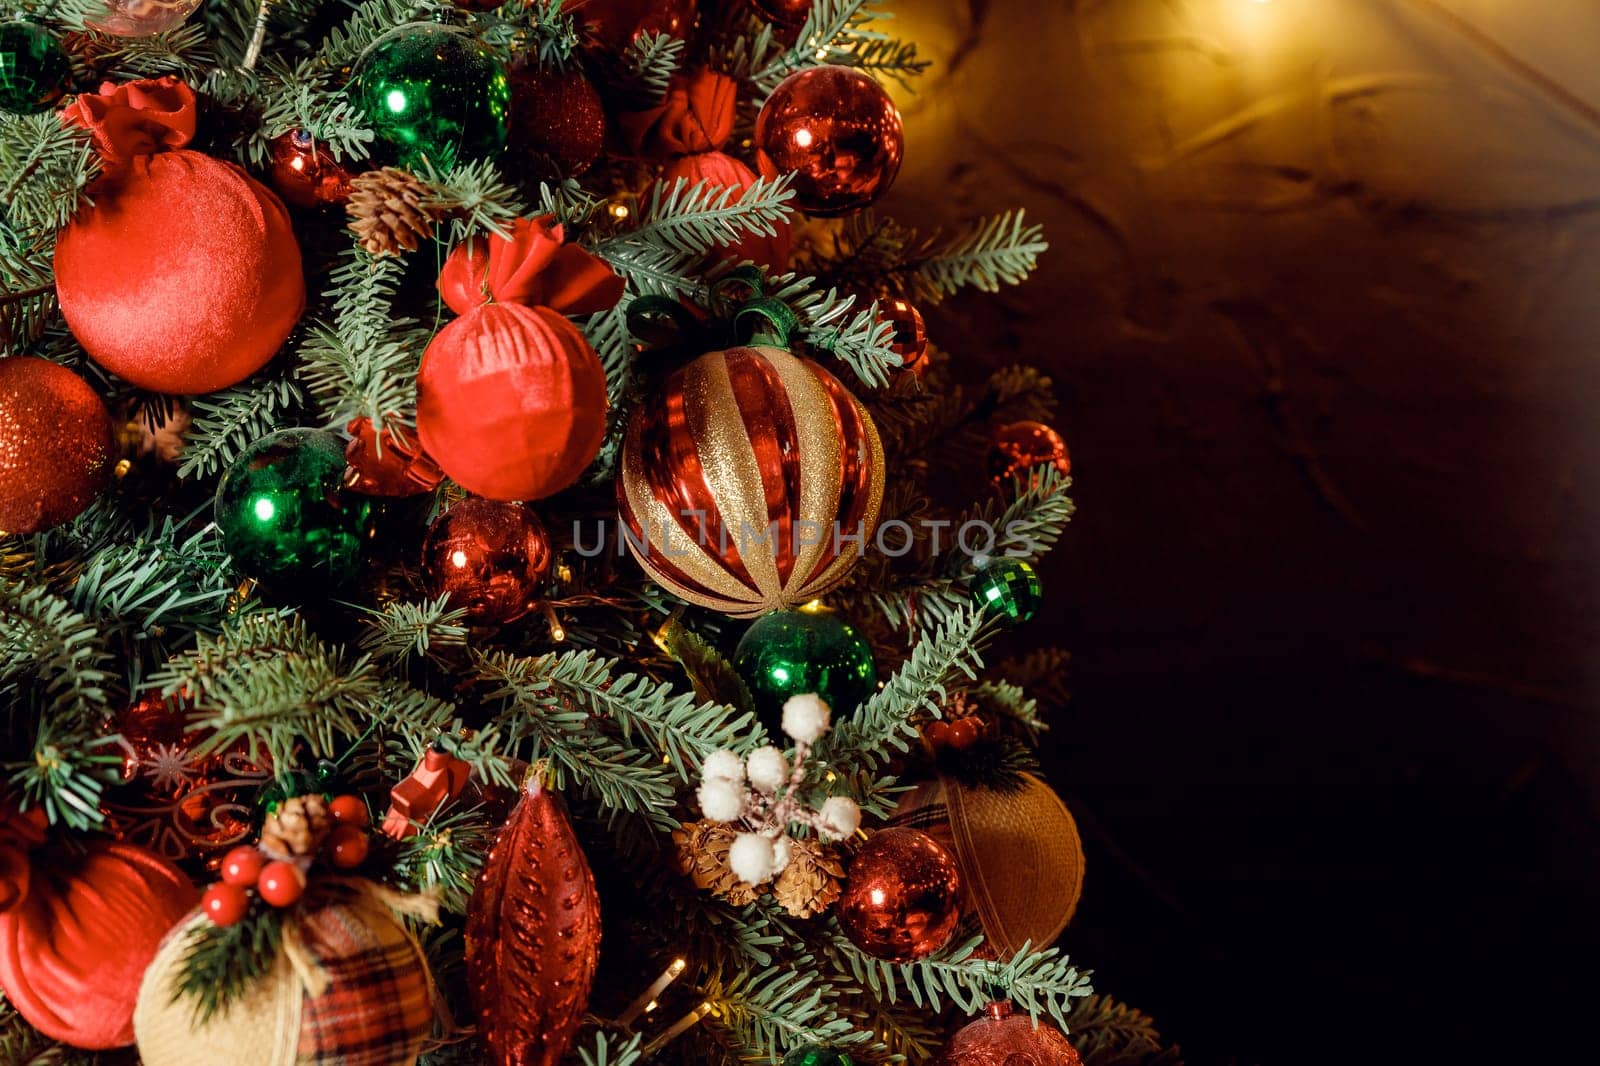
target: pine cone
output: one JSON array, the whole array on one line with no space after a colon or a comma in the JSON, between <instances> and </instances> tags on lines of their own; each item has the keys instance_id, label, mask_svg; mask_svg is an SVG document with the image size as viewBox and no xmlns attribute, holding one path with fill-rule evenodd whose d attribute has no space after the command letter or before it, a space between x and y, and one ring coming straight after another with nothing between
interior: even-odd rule
<instances>
[{"instance_id":1,"label":"pine cone","mask_svg":"<svg viewBox=\"0 0 1600 1066\"><path fill-rule=\"evenodd\" d=\"M809 918L825 912L841 895L844 870L836 849L813 839L793 839L790 862L773 886L773 896L789 915L798 918Z\"/></svg>"},{"instance_id":2,"label":"pine cone","mask_svg":"<svg viewBox=\"0 0 1600 1066\"><path fill-rule=\"evenodd\" d=\"M349 228L358 236L363 247L374 256L395 255L416 250L422 241L432 238L435 226L445 213L424 203L430 187L408 172L393 166L358 174L351 182L351 194L347 204L347 212L351 217Z\"/></svg>"},{"instance_id":3,"label":"pine cone","mask_svg":"<svg viewBox=\"0 0 1600 1066\"><path fill-rule=\"evenodd\" d=\"M308 794L287 799L281 802L277 810L265 819L260 838L261 849L284 859L314 855L334 825L324 797L318 794Z\"/></svg>"},{"instance_id":4,"label":"pine cone","mask_svg":"<svg viewBox=\"0 0 1600 1066\"><path fill-rule=\"evenodd\" d=\"M678 850L678 868L698 887L724 899L737 907L752 902L762 894L766 885L750 886L734 874L728 861L728 853L737 831L730 825L702 820L684 825L672 834Z\"/></svg>"}]
</instances>

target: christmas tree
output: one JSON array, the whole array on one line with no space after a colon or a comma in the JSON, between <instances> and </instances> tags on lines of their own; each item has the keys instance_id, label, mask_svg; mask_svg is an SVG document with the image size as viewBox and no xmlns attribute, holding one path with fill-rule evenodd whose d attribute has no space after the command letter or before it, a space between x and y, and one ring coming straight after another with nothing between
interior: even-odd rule
<instances>
[{"instance_id":1,"label":"christmas tree","mask_svg":"<svg viewBox=\"0 0 1600 1066\"><path fill-rule=\"evenodd\" d=\"M1070 813L1036 771L1036 745L1062 695L1063 651L1006 656L1006 635L1041 605L1036 563L1070 520L1069 465L1047 378L1023 366L965 381L929 339L917 306L1025 280L1046 244L1018 210L926 234L872 209L893 183L906 146L886 81L908 84L925 66L875 0L364 0L8 0L0 5L0 695L0 1061L198 1063L1069 1063L1176 1063L1145 1016L1097 993L1056 943L1079 898L1083 858Z\"/></svg>"}]
</instances>

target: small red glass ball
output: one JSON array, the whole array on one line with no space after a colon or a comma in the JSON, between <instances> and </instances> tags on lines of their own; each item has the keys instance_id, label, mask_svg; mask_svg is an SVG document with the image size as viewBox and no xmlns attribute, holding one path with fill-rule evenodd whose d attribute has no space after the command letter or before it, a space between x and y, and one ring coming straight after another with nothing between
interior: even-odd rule
<instances>
[{"instance_id":1,"label":"small red glass ball","mask_svg":"<svg viewBox=\"0 0 1600 1066\"><path fill-rule=\"evenodd\" d=\"M293 130L274 138L270 143L269 150L271 183L280 196L291 204L304 208L343 204L350 199L352 174L328 149L318 144L305 130Z\"/></svg>"},{"instance_id":2,"label":"small red glass ball","mask_svg":"<svg viewBox=\"0 0 1600 1066\"><path fill-rule=\"evenodd\" d=\"M259 878L266 861L261 852L253 846L240 846L231 850L224 856L220 868L220 876L226 884L244 887L254 886Z\"/></svg>"},{"instance_id":3,"label":"small red glass ball","mask_svg":"<svg viewBox=\"0 0 1600 1066\"><path fill-rule=\"evenodd\" d=\"M988 458L989 472L994 483L1003 485L1016 476L1025 474L1032 468L1043 465L1052 465L1063 475L1070 475L1071 465L1067 445L1059 433L1048 425L1032 421L1021 421L1000 426L994 433Z\"/></svg>"},{"instance_id":4,"label":"small red glass ball","mask_svg":"<svg viewBox=\"0 0 1600 1066\"><path fill-rule=\"evenodd\" d=\"M845 66L824 65L801 70L787 77L773 92L758 115L755 137L760 173L769 178L792 172L795 205L807 214L825 217L842 216L867 207L890 189L899 171L905 150L901 116L886 91L867 75Z\"/></svg>"},{"instance_id":5,"label":"small red glass ball","mask_svg":"<svg viewBox=\"0 0 1600 1066\"><path fill-rule=\"evenodd\" d=\"M364 800L357 795L341 795L334 798L329 804L329 814L336 823L361 828L367 826L370 820L368 808Z\"/></svg>"},{"instance_id":6,"label":"small red glass ball","mask_svg":"<svg viewBox=\"0 0 1600 1066\"><path fill-rule=\"evenodd\" d=\"M869 956L891 962L910 962L928 957L948 944L960 921L961 878L957 861L947 848L927 834L904 826L878 831L863 845L851 864L836 913L840 927L853 944Z\"/></svg>"},{"instance_id":7,"label":"small red glass ball","mask_svg":"<svg viewBox=\"0 0 1600 1066\"><path fill-rule=\"evenodd\" d=\"M223 927L234 925L243 919L249 908L249 897L244 888L236 884L220 883L209 886L203 895L201 903L202 910L215 925Z\"/></svg>"},{"instance_id":8,"label":"small red glass ball","mask_svg":"<svg viewBox=\"0 0 1600 1066\"><path fill-rule=\"evenodd\" d=\"M798 29L803 25L810 13L813 0L749 0L749 4L761 17L778 26L794 29Z\"/></svg>"},{"instance_id":9,"label":"small red glass ball","mask_svg":"<svg viewBox=\"0 0 1600 1066\"><path fill-rule=\"evenodd\" d=\"M907 300L895 298L880 303L880 318L891 325L895 330L889 347L903 360L899 369L920 380L930 363L928 356L929 342L923 317L918 309Z\"/></svg>"},{"instance_id":10,"label":"small red glass ball","mask_svg":"<svg viewBox=\"0 0 1600 1066\"><path fill-rule=\"evenodd\" d=\"M354 869L364 862L369 852L370 842L365 831L353 825L341 825L330 834L326 844L326 848L332 864L341 869Z\"/></svg>"},{"instance_id":11,"label":"small red glass ball","mask_svg":"<svg viewBox=\"0 0 1600 1066\"><path fill-rule=\"evenodd\" d=\"M302 897L305 887L305 876L295 864L284 861L274 861L264 866L257 884L257 890L263 900L274 907L283 908L292 906Z\"/></svg>"},{"instance_id":12,"label":"small red glass ball","mask_svg":"<svg viewBox=\"0 0 1600 1066\"><path fill-rule=\"evenodd\" d=\"M980 724L975 718L963 718L950 723L949 730L949 745L956 750L961 751L968 750L980 739L982 731Z\"/></svg>"},{"instance_id":13,"label":"small red glass ball","mask_svg":"<svg viewBox=\"0 0 1600 1066\"><path fill-rule=\"evenodd\" d=\"M469 497L438 517L425 537L422 550L422 565L430 596L449 595L450 606L466 610L469 621L481 625L504 625L525 616L536 607L540 587L553 559L548 534L533 512L523 505Z\"/></svg>"}]
</instances>

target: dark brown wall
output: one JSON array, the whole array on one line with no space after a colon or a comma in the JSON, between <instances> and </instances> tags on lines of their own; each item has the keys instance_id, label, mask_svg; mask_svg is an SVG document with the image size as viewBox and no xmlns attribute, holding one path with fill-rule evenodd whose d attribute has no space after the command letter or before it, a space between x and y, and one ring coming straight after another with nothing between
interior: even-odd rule
<instances>
[{"instance_id":1,"label":"dark brown wall","mask_svg":"<svg viewBox=\"0 0 1600 1066\"><path fill-rule=\"evenodd\" d=\"M1453 1049L1516 1048L1515 1062L1562 1049L1594 999L1600 796L1596 719L1600 509L1600 120L1514 69L1494 43L1600 107L1600 6L1583 0L896 0L900 24L939 64L907 97L908 166L887 208L906 220L934 224L1019 203L1046 226L1053 246L1032 283L995 299L958 300L931 316L934 341L972 361L1043 363L1058 381L1080 515L1046 573L1051 616L1034 627L1073 647L1075 703L1058 724L1050 767L1089 835L1088 895L1065 944L1112 990L1158 1014L1197 1062L1443 1061ZM1440 8L1493 38L1477 41Z\"/></svg>"}]
</instances>

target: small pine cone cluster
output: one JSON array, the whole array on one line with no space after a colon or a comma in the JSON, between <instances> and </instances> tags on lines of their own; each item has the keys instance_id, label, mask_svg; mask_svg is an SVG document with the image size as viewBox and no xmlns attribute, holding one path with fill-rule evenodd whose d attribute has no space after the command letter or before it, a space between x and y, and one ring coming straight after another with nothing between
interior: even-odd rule
<instances>
[{"instance_id":1,"label":"small pine cone cluster","mask_svg":"<svg viewBox=\"0 0 1600 1066\"><path fill-rule=\"evenodd\" d=\"M274 857L295 858L315 855L333 827L333 820L326 799L318 793L287 798L265 819L260 836L261 849Z\"/></svg>"},{"instance_id":2,"label":"small pine cone cluster","mask_svg":"<svg viewBox=\"0 0 1600 1066\"><path fill-rule=\"evenodd\" d=\"M359 174L352 179L347 211L351 218L349 226L369 253L375 256L396 255L417 250L421 242L432 238L436 224L444 217L445 211L426 203L430 190L426 184L405 170L393 166Z\"/></svg>"},{"instance_id":3,"label":"small pine cone cluster","mask_svg":"<svg viewBox=\"0 0 1600 1066\"><path fill-rule=\"evenodd\" d=\"M809 919L826 911L841 896L844 871L837 849L812 839L789 839L789 862L775 879L752 885L735 873L728 855L739 832L731 825L703 820L686 824L672 834L678 851L678 867L697 887L740 907L754 901L769 891L790 916Z\"/></svg>"}]
</instances>

